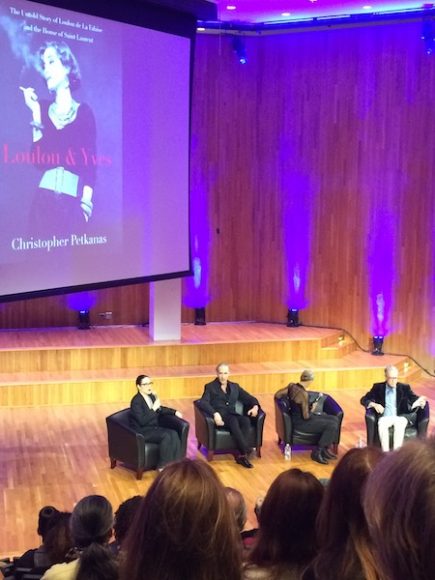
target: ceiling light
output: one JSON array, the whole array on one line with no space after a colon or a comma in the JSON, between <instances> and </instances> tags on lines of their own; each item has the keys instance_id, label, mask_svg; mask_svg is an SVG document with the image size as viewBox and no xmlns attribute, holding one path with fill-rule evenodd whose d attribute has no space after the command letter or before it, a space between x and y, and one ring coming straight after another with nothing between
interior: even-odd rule
<instances>
[{"instance_id":1,"label":"ceiling light","mask_svg":"<svg viewBox=\"0 0 435 580\"><path fill-rule=\"evenodd\" d=\"M236 10L236 6L234 5L227 5L226 8L228 10Z\"/></svg>"}]
</instances>

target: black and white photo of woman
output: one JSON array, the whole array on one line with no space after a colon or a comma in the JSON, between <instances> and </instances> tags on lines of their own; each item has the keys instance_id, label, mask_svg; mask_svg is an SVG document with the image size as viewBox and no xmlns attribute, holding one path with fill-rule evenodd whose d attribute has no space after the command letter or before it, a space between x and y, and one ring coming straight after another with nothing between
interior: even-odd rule
<instances>
[{"instance_id":1,"label":"black and white photo of woman","mask_svg":"<svg viewBox=\"0 0 435 580\"><path fill-rule=\"evenodd\" d=\"M85 231L87 223L92 219L94 190L96 177L96 128L94 115L89 105L76 99L75 92L80 86L81 76L79 65L69 46L65 42L47 41L40 47L35 56L35 67L44 80L51 98L46 100L41 98L33 87L19 87L23 94L25 103L31 113L30 125L32 134L31 150L33 163L42 173L32 204L29 217L29 233L40 236Z\"/></svg>"}]
</instances>

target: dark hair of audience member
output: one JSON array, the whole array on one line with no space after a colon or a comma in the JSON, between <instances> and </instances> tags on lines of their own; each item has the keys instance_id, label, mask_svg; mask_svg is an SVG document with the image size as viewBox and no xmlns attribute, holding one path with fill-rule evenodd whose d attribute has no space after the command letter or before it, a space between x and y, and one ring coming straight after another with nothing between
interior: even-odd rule
<instances>
[{"instance_id":1,"label":"dark hair of audience member","mask_svg":"<svg viewBox=\"0 0 435 580\"><path fill-rule=\"evenodd\" d=\"M170 464L157 476L146 495L130 529L123 547L125 556L120 577L127 580L218 580L239 580L241 576L241 562L239 533L222 484L213 470L205 461L184 459L178 462Z\"/></svg>"},{"instance_id":2,"label":"dark hair of audience member","mask_svg":"<svg viewBox=\"0 0 435 580\"><path fill-rule=\"evenodd\" d=\"M56 519L60 512L55 507L51 506L45 506L39 511L38 518L38 527L37 532L42 538L45 542L45 536L52 524Z\"/></svg>"},{"instance_id":3,"label":"dark hair of audience member","mask_svg":"<svg viewBox=\"0 0 435 580\"><path fill-rule=\"evenodd\" d=\"M236 523L238 528L240 532L243 530L247 520L247 509L245 501L243 496L240 491L234 488L230 487L225 487L225 492L227 499L236 519Z\"/></svg>"},{"instance_id":4,"label":"dark hair of audience member","mask_svg":"<svg viewBox=\"0 0 435 580\"><path fill-rule=\"evenodd\" d=\"M289 569L302 571L315 555L317 547L315 528L316 519L324 493L324 489L320 482L310 473L304 472L299 469L290 469L280 474L273 482L267 493L261 508L259 519L260 526L257 538L257 542L250 555L247 566L247 573L251 564L264 568L270 568L271 577L279 577L280 573Z\"/></svg>"},{"instance_id":5,"label":"dark hair of audience member","mask_svg":"<svg viewBox=\"0 0 435 580\"><path fill-rule=\"evenodd\" d=\"M310 568L310 572L304 578L315 578L323 580L354 580L360 578L371 580L378 578L376 571L376 564L373 549L363 508L363 498L366 482L373 469L384 456L380 448L368 447L361 449L352 449L344 455L332 473L318 517L317 523L319 550Z\"/></svg>"},{"instance_id":6,"label":"dark hair of audience member","mask_svg":"<svg viewBox=\"0 0 435 580\"><path fill-rule=\"evenodd\" d=\"M66 554L70 551L73 546L73 542L70 527L71 512L59 512L56 517L56 523L50 528L46 534L44 544L47 556L52 565L66 561Z\"/></svg>"},{"instance_id":7,"label":"dark hair of audience member","mask_svg":"<svg viewBox=\"0 0 435 580\"><path fill-rule=\"evenodd\" d=\"M106 545L111 537L113 522L113 513L111 505L105 497L98 495L91 495L80 500L74 508L71 518L71 530L75 545L80 553L78 570L76 580L116 580L118 576L118 568L115 558Z\"/></svg>"},{"instance_id":8,"label":"dark hair of audience member","mask_svg":"<svg viewBox=\"0 0 435 580\"><path fill-rule=\"evenodd\" d=\"M388 455L376 467L368 481L364 501L364 508L370 531L374 542L381 578L400 580L430 580L434 578L435 560L435 438L427 440L418 439L406 443L403 447Z\"/></svg>"},{"instance_id":9,"label":"dark hair of audience member","mask_svg":"<svg viewBox=\"0 0 435 580\"><path fill-rule=\"evenodd\" d=\"M142 496L137 495L122 502L115 513L115 518L113 527L115 539L118 545L121 546L126 537L128 531L143 499Z\"/></svg>"}]
</instances>

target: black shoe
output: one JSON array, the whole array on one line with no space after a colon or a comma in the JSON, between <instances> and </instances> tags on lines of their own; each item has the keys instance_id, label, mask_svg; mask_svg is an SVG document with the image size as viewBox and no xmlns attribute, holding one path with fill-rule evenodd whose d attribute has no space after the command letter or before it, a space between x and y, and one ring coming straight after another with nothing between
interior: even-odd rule
<instances>
[{"instance_id":1,"label":"black shoe","mask_svg":"<svg viewBox=\"0 0 435 580\"><path fill-rule=\"evenodd\" d=\"M311 455L311 459L321 464L329 464L328 460L323 456L322 451L321 449L316 449L312 451Z\"/></svg>"},{"instance_id":2,"label":"black shoe","mask_svg":"<svg viewBox=\"0 0 435 580\"><path fill-rule=\"evenodd\" d=\"M241 455L236 458L236 463L246 468L251 468L255 467L253 465L248 459L245 455Z\"/></svg>"},{"instance_id":3,"label":"black shoe","mask_svg":"<svg viewBox=\"0 0 435 580\"><path fill-rule=\"evenodd\" d=\"M328 459L333 460L337 459L337 455L335 454L331 451L325 448L323 449L322 450L322 454L324 458Z\"/></svg>"}]
</instances>

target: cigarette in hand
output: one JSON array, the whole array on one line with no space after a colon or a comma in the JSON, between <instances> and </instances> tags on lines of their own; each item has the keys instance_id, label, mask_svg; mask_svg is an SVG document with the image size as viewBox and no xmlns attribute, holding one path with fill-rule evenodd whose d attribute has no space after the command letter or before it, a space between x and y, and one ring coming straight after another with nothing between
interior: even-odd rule
<instances>
[{"instance_id":1,"label":"cigarette in hand","mask_svg":"<svg viewBox=\"0 0 435 580\"><path fill-rule=\"evenodd\" d=\"M30 99L37 102L38 98L36 94L35 91L32 87L25 88L27 87L19 86L19 89L23 91L23 93L24 93L28 92L30 95Z\"/></svg>"}]
</instances>

